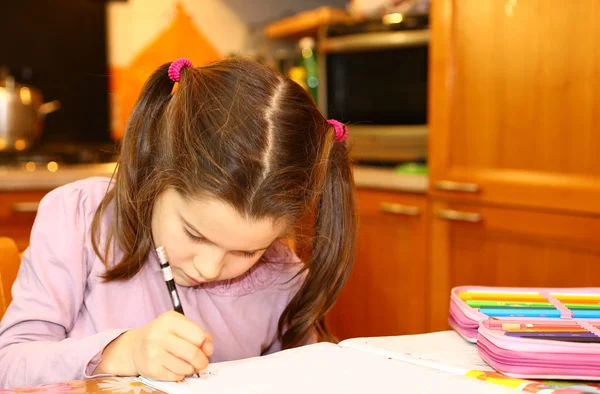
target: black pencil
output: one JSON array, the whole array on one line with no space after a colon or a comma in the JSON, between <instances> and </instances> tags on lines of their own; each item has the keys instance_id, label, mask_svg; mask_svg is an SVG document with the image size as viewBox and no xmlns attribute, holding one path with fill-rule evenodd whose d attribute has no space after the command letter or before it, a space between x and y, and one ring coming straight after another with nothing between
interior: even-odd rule
<instances>
[{"instance_id":1,"label":"black pencil","mask_svg":"<svg viewBox=\"0 0 600 394\"><path fill-rule=\"evenodd\" d=\"M592 337L562 336L521 336L521 338L537 339L544 340L549 340L565 342L591 343L600 343L600 337L594 336L596 337Z\"/></svg>"},{"instance_id":2,"label":"black pencil","mask_svg":"<svg viewBox=\"0 0 600 394\"><path fill-rule=\"evenodd\" d=\"M175 284L172 273L164 247L160 246L156 250L163 275L165 281L167 286L174 310L183 315L185 315L182 306ZM197 378L199 378L198 372L192 375Z\"/></svg>"},{"instance_id":3,"label":"black pencil","mask_svg":"<svg viewBox=\"0 0 600 394\"><path fill-rule=\"evenodd\" d=\"M163 275L172 303L174 310L184 315L184 313L178 293L175 284L170 266L167 258L165 249L161 246L156 249L160 265Z\"/></svg>"}]
</instances>

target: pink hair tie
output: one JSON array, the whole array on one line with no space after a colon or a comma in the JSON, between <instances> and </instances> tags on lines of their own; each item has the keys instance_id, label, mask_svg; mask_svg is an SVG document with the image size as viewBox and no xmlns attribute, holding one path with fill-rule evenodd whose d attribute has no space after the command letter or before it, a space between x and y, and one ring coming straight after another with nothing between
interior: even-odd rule
<instances>
[{"instance_id":1,"label":"pink hair tie","mask_svg":"<svg viewBox=\"0 0 600 394\"><path fill-rule=\"evenodd\" d=\"M334 119L330 119L326 121L334 127L335 133L335 142L344 142L346 139L348 134L348 130L346 126L342 123Z\"/></svg>"},{"instance_id":2,"label":"pink hair tie","mask_svg":"<svg viewBox=\"0 0 600 394\"><path fill-rule=\"evenodd\" d=\"M174 82L179 82L180 80L180 73L182 68L187 66L188 67L193 67L191 61L185 58L179 58L171 63L168 69L168 75L170 79Z\"/></svg>"}]
</instances>

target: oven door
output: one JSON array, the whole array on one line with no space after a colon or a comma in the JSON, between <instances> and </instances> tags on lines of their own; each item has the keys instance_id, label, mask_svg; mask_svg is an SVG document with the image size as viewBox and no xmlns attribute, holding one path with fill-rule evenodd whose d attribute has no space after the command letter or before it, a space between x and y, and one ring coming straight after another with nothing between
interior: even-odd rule
<instances>
[{"instance_id":1,"label":"oven door","mask_svg":"<svg viewBox=\"0 0 600 394\"><path fill-rule=\"evenodd\" d=\"M320 86L319 99L321 111L330 118L334 118L349 124L353 148L353 157L358 159L396 161L421 159L427 156L427 99L429 30L408 30L402 31L367 33L322 39L319 46L320 62Z\"/></svg>"}]
</instances>

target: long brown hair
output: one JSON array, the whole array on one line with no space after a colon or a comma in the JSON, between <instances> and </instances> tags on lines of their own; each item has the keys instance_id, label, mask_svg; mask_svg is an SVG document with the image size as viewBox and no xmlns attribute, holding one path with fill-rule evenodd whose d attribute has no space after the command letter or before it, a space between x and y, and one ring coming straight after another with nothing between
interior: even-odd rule
<instances>
[{"instance_id":1,"label":"long brown hair","mask_svg":"<svg viewBox=\"0 0 600 394\"><path fill-rule=\"evenodd\" d=\"M140 270L152 248L151 217L154 200L164 189L173 188L186 197L210 196L227 202L242 215L252 219L269 218L286 221L294 229L311 216L310 254L305 262L306 278L301 288L283 312L279 322L278 332L283 348L294 347L313 327L326 340L333 340L324 322L324 316L332 306L347 278L354 260L356 225L354 187L346 144L334 142L334 132L308 95L299 85L266 66L247 58L231 58L203 67L182 69L180 83L172 93L174 85L167 75L168 63L155 71L146 83L130 118L122 144L114 186L108 191L94 217L92 231L94 250L107 267L105 281L128 280ZM100 243L101 219L113 202L114 218ZM122 248L123 256L117 264L108 266L111 246Z\"/></svg>"}]
</instances>

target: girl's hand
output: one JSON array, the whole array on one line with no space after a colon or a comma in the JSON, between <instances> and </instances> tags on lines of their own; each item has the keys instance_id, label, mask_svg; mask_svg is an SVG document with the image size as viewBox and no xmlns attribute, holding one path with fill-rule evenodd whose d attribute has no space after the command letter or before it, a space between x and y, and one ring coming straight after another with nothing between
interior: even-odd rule
<instances>
[{"instance_id":1,"label":"girl's hand","mask_svg":"<svg viewBox=\"0 0 600 394\"><path fill-rule=\"evenodd\" d=\"M184 316L174 311L170 311L163 314L141 328L127 331L105 348L102 361L96 369L94 373L108 373L129 376L140 375L154 380L171 381L177 381L204 369L208 364L208 357L212 355L213 351L212 339L209 334Z\"/></svg>"}]
</instances>

